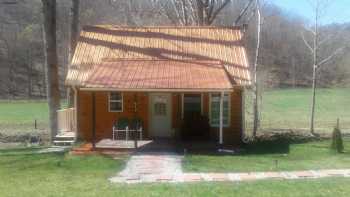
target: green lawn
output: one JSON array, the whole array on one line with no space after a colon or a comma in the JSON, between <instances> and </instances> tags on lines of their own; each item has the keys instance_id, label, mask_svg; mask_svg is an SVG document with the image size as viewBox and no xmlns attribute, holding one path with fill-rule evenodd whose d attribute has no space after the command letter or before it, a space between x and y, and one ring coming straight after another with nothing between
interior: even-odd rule
<instances>
[{"instance_id":1,"label":"green lawn","mask_svg":"<svg viewBox=\"0 0 350 197\"><path fill-rule=\"evenodd\" d=\"M2 100L4 101L0 101L0 133L12 134L16 132L35 132L34 123L36 119L37 123L37 131L42 131L47 129L48 125L48 106L46 102L42 100L34 101L23 101L25 100L17 101L8 101ZM62 102L62 106L65 106L65 102Z\"/></svg>"},{"instance_id":2,"label":"green lawn","mask_svg":"<svg viewBox=\"0 0 350 197\"><path fill-rule=\"evenodd\" d=\"M281 89L275 90L265 91L262 97L262 117L261 126L264 128L309 128L310 117L311 89ZM315 127L320 130L327 131L331 130L336 123L337 118L340 118L341 127L342 127L350 131L350 88L339 89L317 89L316 106Z\"/></svg>"},{"instance_id":3,"label":"green lawn","mask_svg":"<svg viewBox=\"0 0 350 197\"><path fill-rule=\"evenodd\" d=\"M169 184L146 184L136 185L114 184L109 183L107 178L121 170L125 162L125 159L113 160L111 158L100 156L71 156L64 154L46 154L36 155L30 154L31 150L26 149L24 150L0 150L0 197L7 197L11 196L22 197L32 196L41 197L63 197L67 196L82 197L97 197L101 196L105 197L120 196L205 196L247 196L268 197L287 196L300 197L308 196L312 197L321 196L349 196L350 190L350 179L344 178L338 178L314 180L284 181L265 181L234 183L203 183Z\"/></svg>"},{"instance_id":4,"label":"green lawn","mask_svg":"<svg viewBox=\"0 0 350 197\"><path fill-rule=\"evenodd\" d=\"M330 151L330 140L316 142L312 142L300 144L291 144L290 149L288 154L280 153L282 154L258 154L254 152L260 151L265 147L257 148L258 150L252 150L242 154L243 155L224 156L216 155L202 155L190 154L186 156L183 163L183 167L185 171L196 172L238 172L261 171L272 171L295 170L327 169L340 168L350 168L350 138L344 141L346 152L342 154L337 154ZM276 159L278 163L276 167Z\"/></svg>"}]
</instances>

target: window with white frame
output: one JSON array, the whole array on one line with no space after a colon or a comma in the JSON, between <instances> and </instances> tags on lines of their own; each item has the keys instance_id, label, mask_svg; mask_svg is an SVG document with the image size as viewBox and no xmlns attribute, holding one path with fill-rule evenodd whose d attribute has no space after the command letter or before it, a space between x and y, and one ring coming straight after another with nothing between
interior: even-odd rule
<instances>
[{"instance_id":1,"label":"window with white frame","mask_svg":"<svg viewBox=\"0 0 350 197\"><path fill-rule=\"evenodd\" d=\"M109 95L109 111L112 112L122 112L123 110L123 97L122 93L118 92L110 92Z\"/></svg>"},{"instance_id":2,"label":"window with white frame","mask_svg":"<svg viewBox=\"0 0 350 197\"><path fill-rule=\"evenodd\" d=\"M214 127L219 127L220 123L220 93L212 93L210 96L210 125ZM223 99L223 125L224 127L228 127L230 123L229 118L230 120L230 95L227 93L225 93Z\"/></svg>"}]
</instances>

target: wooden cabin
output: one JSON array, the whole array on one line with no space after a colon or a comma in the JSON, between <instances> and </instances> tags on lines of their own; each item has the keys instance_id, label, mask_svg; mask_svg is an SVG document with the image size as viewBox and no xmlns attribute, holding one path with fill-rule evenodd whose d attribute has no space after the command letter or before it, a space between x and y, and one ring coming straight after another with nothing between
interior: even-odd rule
<instances>
[{"instance_id":1,"label":"wooden cabin","mask_svg":"<svg viewBox=\"0 0 350 197\"><path fill-rule=\"evenodd\" d=\"M213 140L221 144L240 143L243 130L243 89L251 84L248 62L243 40L243 33L240 27L130 27L108 26L87 26L82 29L72 61L69 67L65 84L74 90L75 106L75 116L77 135L80 140L96 142L103 139L112 139L113 133L113 125L121 118L136 118L142 119L143 139L172 138L181 139L187 132L194 136L201 136L202 130L207 140ZM124 139L123 135L117 138Z\"/></svg>"}]
</instances>

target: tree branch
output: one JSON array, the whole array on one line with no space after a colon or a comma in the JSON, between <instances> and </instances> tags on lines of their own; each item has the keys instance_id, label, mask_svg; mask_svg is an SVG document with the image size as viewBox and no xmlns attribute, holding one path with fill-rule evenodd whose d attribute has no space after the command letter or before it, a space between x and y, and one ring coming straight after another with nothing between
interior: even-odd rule
<instances>
[{"instance_id":1,"label":"tree branch","mask_svg":"<svg viewBox=\"0 0 350 197\"><path fill-rule=\"evenodd\" d=\"M316 65L317 67L317 68L321 66L329 61L345 49L347 47L343 46L345 47L341 47L336 50L330 55L326 58L321 61Z\"/></svg>"},{"instance_id":2,"label":"tree branch","mask_svg":"<svg viewBox=\"0 0 350 197\"><path fill-rule=\"evenodd\" d=\"M209 24L211 24L215 19L222 9L225 8L228 3L230 3L231 0L225 0L225 1L219 8L214 11L211 17L209 16L210 17L208 21L209 21Z\"/></svg>"},{"instance_id":3,"label":"tree branch","mask_svg":"<svg viewBox=\"0 0 350 197\"><path fill-rule=\"evenodd\" d=\"M250 0L246 5L242 11L241 11L239 15L236 19L234 23L236 25L238 25L238 23L241 19L246 13L248 9L253 2L255 0Z\"/></svg>"},{"instance_id":4,"label":"tree branch","mask_svg":"<svg viewBox=\"0 0 350 197\"><path fill-rule=\"evenodd\" d=\"M311 52L312 53L314 53L314 50L308 42L307 42L303 33L301 33L301 35L302 39L307 47Z\"/></svg>"}]
</instances>

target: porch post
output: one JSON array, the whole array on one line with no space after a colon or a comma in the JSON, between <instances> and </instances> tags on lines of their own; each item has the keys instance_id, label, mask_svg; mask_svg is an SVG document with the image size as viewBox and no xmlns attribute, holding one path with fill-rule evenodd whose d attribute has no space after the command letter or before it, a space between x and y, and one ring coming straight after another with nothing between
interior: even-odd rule
<instances>
[{"instance_id":1,"label":"porch post","mask_svg":"<svg viewBox=\"0 0 350 197\"><path fill-rule=\"evenodd\" d=\"M96 113L95 98L95 92L92 92L92 145L94 150L96 147Z\"/></svg>"},{"instance_id":2,"label":"porch post","mask_svg":"<svg viewBox=\"0 0 350 197\"><path fill-rule=\"evenodd\" d=\"M78 121L78 91L76 87L73 87L74 95L74 122L75 126L74 130L75 134L74 133L75 141L76 141L78 137L78 129L79 131L78 126L79 122Z\"/></svg>"},{"instance_id":3,"label":"porch post","mask_svg":"<svg viewBox=\"0 0 350 197\"><path fill-rule=\"evenodd\" d=\"M223 143L223 104L224 92L221 92L220 95L220 115L219 122L220 120L219 125L219 144L222 145Z\"/></svg>"}]
</instances>

